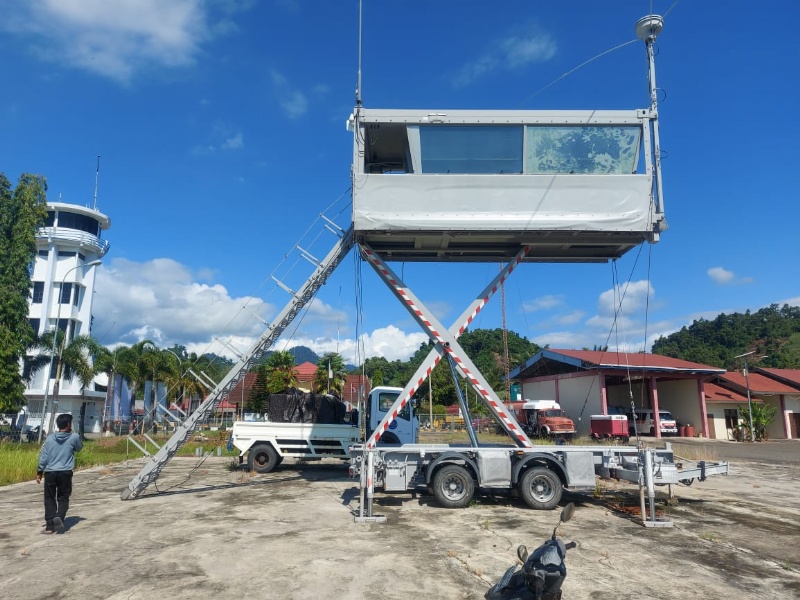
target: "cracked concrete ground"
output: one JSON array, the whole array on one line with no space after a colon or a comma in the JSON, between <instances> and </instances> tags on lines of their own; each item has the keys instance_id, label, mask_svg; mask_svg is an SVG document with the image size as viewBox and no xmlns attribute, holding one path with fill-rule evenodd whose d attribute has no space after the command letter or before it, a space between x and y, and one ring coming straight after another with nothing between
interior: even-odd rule
<instances>
[{"instance_id":1,"label":"cracked concrete ground","mask_svg":"<svg viewBox=\"0 0 800 600\"><path fill-rule=\"evenodd\" d=\"M534 511L515 499L483 496L463 511L438 508L432 496L377 494L376 513L386 514L387 524L354 524L359 492L342 462L328 462L294 465L289 459L273 474L255 475L230 469L230 458L175 458L151 487L139 499L123 502L118 495L140 468L140 462L77 472L65 535L41 536L42 489L33 482L0 488L0 596L9 599L130 599L215 597L224 598L302 598L323 596L334 599L480 598L515 560L516 547L523 542L531 549L548 537L558 513ZM568 575L564 588L564 599L644 599L756 597L782 599L800 596L800 463L744 461L733 462L731 475L676 488L679 504L665 509L675 527L644 529L633 517L610 506L638 499L635 486L604 482L601 493L564 496L578 505L574 519L562 527L562 535L579 543L568 555Z\"/></svg>"}]
</instances>

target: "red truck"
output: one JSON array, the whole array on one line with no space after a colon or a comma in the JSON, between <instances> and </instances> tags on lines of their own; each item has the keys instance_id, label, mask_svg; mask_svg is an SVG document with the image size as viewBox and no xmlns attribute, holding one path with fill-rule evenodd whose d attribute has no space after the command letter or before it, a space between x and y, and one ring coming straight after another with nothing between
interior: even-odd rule
<instances>
[{"instance_id":1,"label":"red truck","mask_svg":"<svg viewBox=\"0 0 800 600\"><path fill-rule=\"evenodd\" d=\"M529 436L544 437L571 437L575 432L574 422L565 414L558 403L552 400L526 400L522 402L513 402L507 405L514 413L517 420Z\"/></svg>"}]
</instances>

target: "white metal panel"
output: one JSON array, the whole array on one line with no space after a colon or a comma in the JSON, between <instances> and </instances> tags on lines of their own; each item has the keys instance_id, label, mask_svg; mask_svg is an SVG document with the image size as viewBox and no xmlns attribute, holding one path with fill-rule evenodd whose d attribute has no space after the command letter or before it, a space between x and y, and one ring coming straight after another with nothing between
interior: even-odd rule
<instances>
[{"instance_id":1,"label":"white metal panel","mask_svg":"<svg viewBox=\"0 0 800 600\"><path fill-rule=\"evenodd\" d=\"M651 178L646 175L409 175L356 175L353 196L353 223L356 231L528 231L648 232L653 230L650 201Z\"/></svg>"}]
</instances>

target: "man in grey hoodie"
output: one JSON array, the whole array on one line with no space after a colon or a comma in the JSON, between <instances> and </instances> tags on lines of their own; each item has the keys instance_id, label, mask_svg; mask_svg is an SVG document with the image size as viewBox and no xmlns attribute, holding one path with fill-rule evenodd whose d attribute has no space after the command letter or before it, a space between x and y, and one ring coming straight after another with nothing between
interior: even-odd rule
<instances>
[{"instance_id":1,"label":"man in grey hoodie","mask_svg":"<svg viewBox=\"0 0 800 600\"><path fill-rule=\"evenodd\" d=\"M79 435L72 432L72 414L61 414L55 419L58 430L47 437L41 449L38 463L36 481L40 483L44 475L44 503L46 524L41 533L47 534L64 533L64 521L69 505L69 500L72 490L72 481L75 462L74 454L81 450L83 445Z\"/></svg>"}]
</instances>

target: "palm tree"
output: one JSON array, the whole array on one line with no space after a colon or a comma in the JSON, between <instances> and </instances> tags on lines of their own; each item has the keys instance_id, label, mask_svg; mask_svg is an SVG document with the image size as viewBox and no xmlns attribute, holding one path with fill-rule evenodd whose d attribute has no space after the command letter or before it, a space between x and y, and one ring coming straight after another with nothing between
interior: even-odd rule
<instances>
[{"instance_id":1,"label":"palm tree","mask_svg":"<svg viewBox=\"0 0 800 600\"><path fill-rule=\"evenodd\" d=\"M344 386L346 375L344 360L338 353L327 353L318 361L318 368L314 377L313 386L315 392L335 392L341 397L342 390Z\"/></svg>"},{"instance_id":2,"label":"palm tree","mask_svg":"<svg viewBox=\"0 0 800 600\"><path fill-rule=\"evenodd\" d=\"M112 394L115 386L115 377L120 376L132 382L137 370L137 353L130 347L122 345L115 347L112 351L104 347L100 347L99 352L96 354L94 363L98 373L106 373L108 380L107 393ZM103 426L108 427L107 416L105 411L108 407L108 401L106 401L106 406L104 410L104 420Z\"/></svg>"},{"instance_id":3,"label":"palm tree","mask_svg":"<svg viewBox=\"0 0 800 600\"><path fill-rule=\"evenodd\" d=\"M150 398L145 400L145 405L149 404L150 410L145 412L143 428L147 430L151 428L157 414L157 382L175 380L178 376L178 371L175 367L174 358L159 349L151 342L143 346L138 362L140 382L151 382Z\"/></svg>"},{"instance_id":4,"label":"palm tree","mask_svg":"<svg viewBox=\"0 0 800 600\"><path fill-rule=\"evenodd\" d=\"M58 330L45 332L39 339L40 354L48 358L46 364L50 363L51 357L55 367L55 382L53 387L52 406L48 431L52 431L58 404L59 393L62 376L70 380L76 375L80 383L82 394L97 372L93 363L93 356L99 352L102 346L93 337L86 335L79 335L66 344L64 332ZM39 370L44 366L45 361L37 361ZM83 423L79 422L79 431L83 436ZM81 417L83 417L85 409L85 403L82 404ZM54 335L56 336L54 345Z\"/></svg>"},{"instance_id":5,"label":"palm tree","mask_svg":"<svg viewBox=\"0 0 800 600\"><path fill-rule=\"evenodd\" d=\"M267 391L270 393L281 393L289 388L296 387L298 383L298 376L293 354L288 351L275 351L266 359L267 385Z\"/></svg>"}]
</instances>

